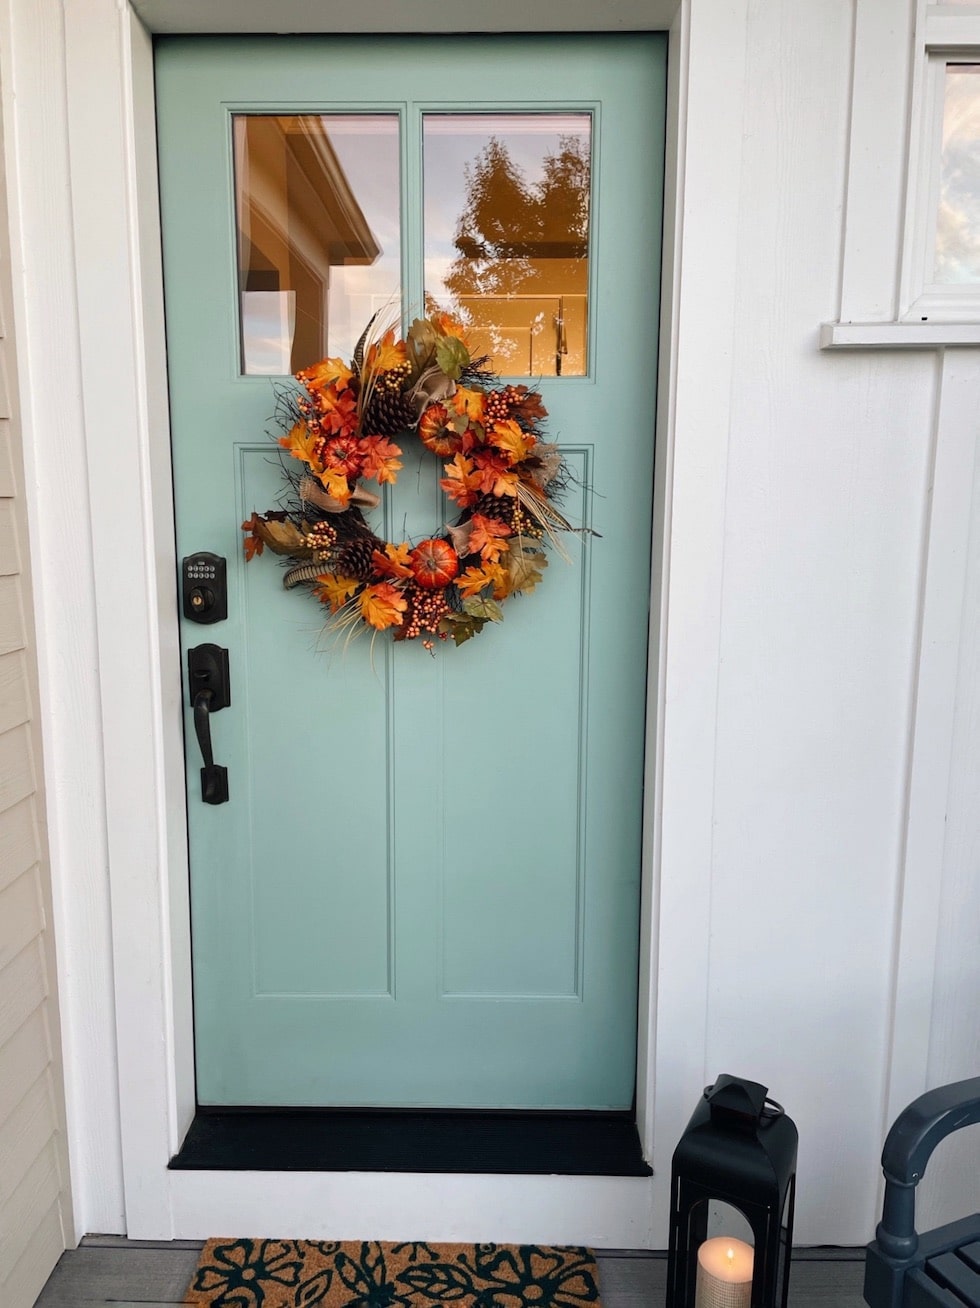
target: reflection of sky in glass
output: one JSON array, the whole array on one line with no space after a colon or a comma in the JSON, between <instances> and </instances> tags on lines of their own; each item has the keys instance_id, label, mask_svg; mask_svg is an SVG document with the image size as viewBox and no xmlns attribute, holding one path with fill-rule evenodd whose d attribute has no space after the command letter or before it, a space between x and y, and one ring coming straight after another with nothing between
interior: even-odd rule
<instances>
[{"instance_id":1,"label":"reflection of sky in glass","mask_svg":"<svg viewBox=\"0 0 980 1308\"><path fill-rule=\"evenodd\" d=\"M492 137L505 143L512 162L520 169L529 187L539 183L544 175L544 159L559 151L562 136L572 136L589 141L592 118L586 114L499 114L447 115L427 114L424 120L424 189L425 289L442 302L446 297L443 279L458 252L453 245L458 221L465 207L467 191L465 169L473 165Z\"/></svg>"},{"instance_id":2,"label":"reflection of sky in glass","mask_svg":"<svg viewBox=\"0 0 980 1308\"><path fill-rule=\"evenodd\" d=\"M373 313L397 302L400 290L400 190L399 119L393 115L329 115L320 120L343 169L351 189L383 253L368 267L336 267L332 270L329 297L329 352L348 359Z\"/></svg>"},{"instance_id":3,"label":"reflection of sky in glass","mask_svg":"<svg viewBox=\"0 0 980 1308\"><path fill-rule=\"evenodd\" d=\"M980 74L980 65L951 65L947 66L945 90L939 205L937 219L934 281L941 283L967 283L980 281Z\"/></svg>"}]
</instances>

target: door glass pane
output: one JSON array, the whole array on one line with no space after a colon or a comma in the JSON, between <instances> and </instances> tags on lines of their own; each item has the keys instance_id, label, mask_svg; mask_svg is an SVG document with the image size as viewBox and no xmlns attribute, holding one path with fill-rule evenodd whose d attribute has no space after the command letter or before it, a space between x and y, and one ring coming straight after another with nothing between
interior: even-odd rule
<instances>
[{"instance_id":1,"label":"door glass pane","mask_svg":"<svg viewBox=\"0 0 980 1308\"><path fill-rule=\"evenodd\" d=\"M583 376L587 371L591 114L498 113L465 115L426 114L423 121L425 289L427 309L443 308L457 312L469 326L472 356L489 355L489 367L502 376Z\"/></svg>"},{"instance_id":2,"label":"door glass pane","mask_svg":"<svg viewBox=\"0 0 980 1308\"><path fill-rule=\"evenodd\" d=\"M939 283L970 283L980 281L980 64L948 64L946 69L940 173L940 189L937 219L934 280Z\"/></svg>"},{"instance_id":3,"label":"door glass pane","mask_svg":"<svg viewBox=\"0 0 980 1308\"><path fill-rule=\"evenodd\" d=\"M289 374L329 355L349 357L364 326L377 309L398 301L400 281L399 119L391 115L238 115L233 118L241 323L241 368L246 374Z\"/></svg>"}]
</instances>

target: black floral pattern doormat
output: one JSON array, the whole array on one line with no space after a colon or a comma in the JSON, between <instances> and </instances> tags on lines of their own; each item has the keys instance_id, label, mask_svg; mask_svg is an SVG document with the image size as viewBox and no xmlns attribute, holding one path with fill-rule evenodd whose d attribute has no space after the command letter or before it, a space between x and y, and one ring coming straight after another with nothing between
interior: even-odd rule
<instances>
[{"instance_id":1,"label":"black floral pattern doormat","mask_svg":"<svg viewBox=\"0 0 980 1308\"><path fill-rule=\"evenodd\" d=\"M526 1245L295 1241L251 1239L211 1239L205 1246L183 1303L222 1308L420 1308L450 1304L455 1308L583 1308L600 1305L597 1268L591 1249Z\"/></svg>"}]
</instances>

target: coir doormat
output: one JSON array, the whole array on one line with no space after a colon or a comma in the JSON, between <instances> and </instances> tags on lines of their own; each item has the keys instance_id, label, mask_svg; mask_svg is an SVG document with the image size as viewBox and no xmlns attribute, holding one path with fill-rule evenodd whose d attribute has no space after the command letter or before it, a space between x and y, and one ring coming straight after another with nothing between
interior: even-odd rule
<instances>
[{"instance_id":1,"label":"coir doormat","mask_svg":"<svg viewBox=\"0 0 980 1308\"><path fill-rule=\"evenodd\" d=\"M205 1246L183 1303L218 1308L394 1308L423 1308L450 1303L456 1308L576 1308L600 1304L597 1267L589 1249L526 1245L295 1241L252 1239L211 1239Z\"/></svg>"}]
</instances>

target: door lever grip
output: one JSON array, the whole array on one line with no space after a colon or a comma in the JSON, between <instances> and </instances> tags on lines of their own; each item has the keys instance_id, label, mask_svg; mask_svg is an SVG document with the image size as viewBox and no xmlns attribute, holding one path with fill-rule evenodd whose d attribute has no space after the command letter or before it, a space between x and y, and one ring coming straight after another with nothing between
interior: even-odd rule
<instances>
[{"instance_id":1,"label":"door lever grip","mask_svg":"<svg viewBox=\"0 0 980 1308\"><path fill-rule=\"evenodd\" d=\"M188 651L188 667L195 732L204 764L201 770L201 796L204 803L215 805L227 802L229 798L227 768L214 763L210 724L210 714L230 705L230 689L227 651L215 645L202 645Z\"/></svg>"},{"instance_id":2,"label":"door lever grip","mask_svg":"<svg viewBox=\"0 0 980 1308\"><path fill-rule=\"evenodd\" d=\"M210 708L215 693L210 689L205 687L195 694L193 705L195 731L204 763L201 770L202 802L214 805L227 802L229 798L227 774L227 768L214 764L210 727Z\"/></svg>"}]
</instances>

